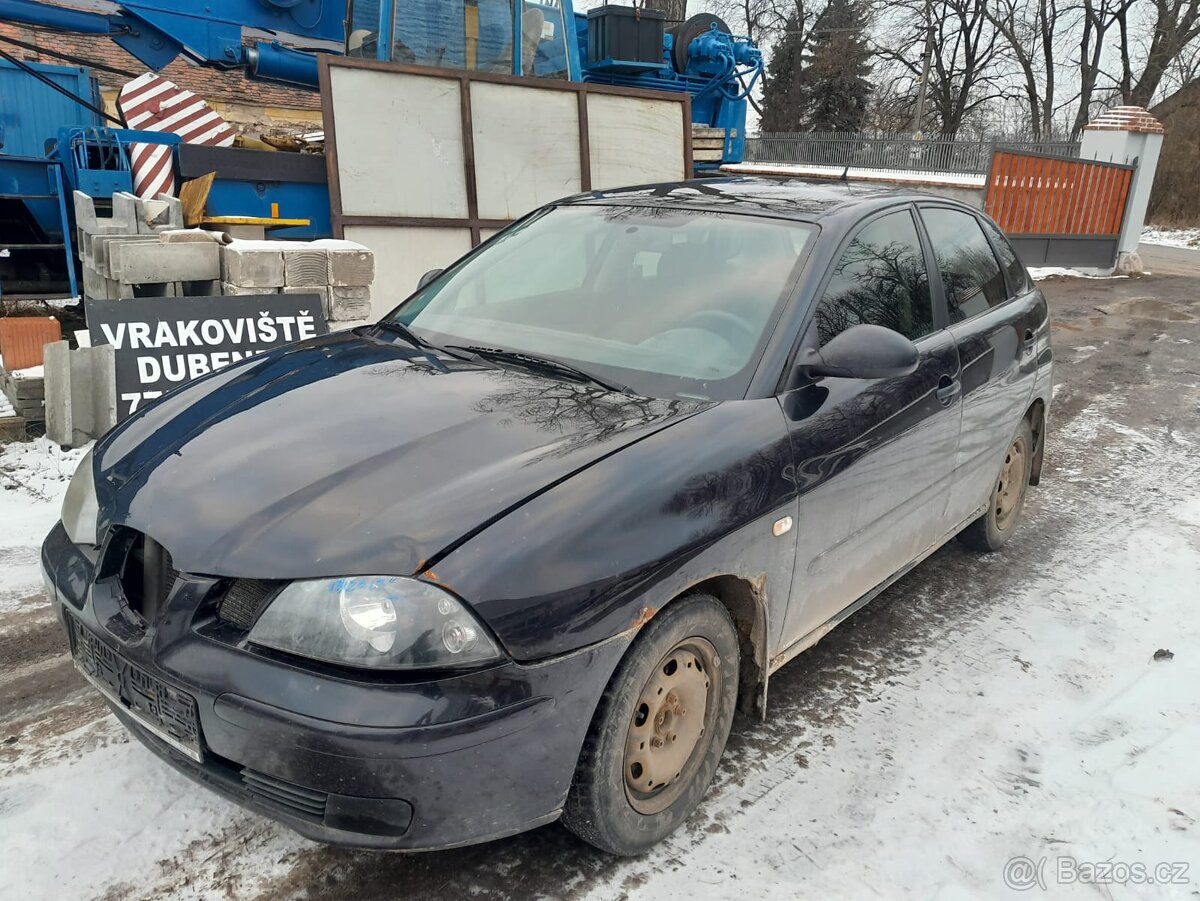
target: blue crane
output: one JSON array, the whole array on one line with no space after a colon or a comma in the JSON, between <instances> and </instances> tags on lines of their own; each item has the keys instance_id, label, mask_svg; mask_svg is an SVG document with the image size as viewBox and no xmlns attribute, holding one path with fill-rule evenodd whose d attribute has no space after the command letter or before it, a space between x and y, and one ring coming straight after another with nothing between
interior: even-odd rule
<instances>
[{"instance_id":1,"label":"blue crane","mask_svg":"<svg viewBox=\"0 0 1200 901\"><path fill-rule=\"evenodd\" d=\"M667 29L661 14L628 6L609 5L578 14L568 0L340 0L337 4L321 0L124 0L110 13L68 8L32 0L0 0L0 18L50 29L106 36L156 72L180 56L202 65L243 70L254 79L317 88L317 53L326 52L448 68L506 72L521 77L547 77L690 93L694 124L709 141L720 131L720 153L698 153L698 168L712 168L742 159L748 97L763 72L762 54L748 38L736 37L719 17L703 13Z\"/></svg>"}]
</instances>

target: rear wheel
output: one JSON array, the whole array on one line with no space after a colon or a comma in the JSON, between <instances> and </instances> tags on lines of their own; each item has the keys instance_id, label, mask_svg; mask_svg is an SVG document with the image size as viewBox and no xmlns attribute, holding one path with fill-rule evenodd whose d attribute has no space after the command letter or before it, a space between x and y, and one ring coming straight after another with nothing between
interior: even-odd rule
<instances>
[{"instance_id":1,"label":"rear wheel","mask_svg":"<svg viewBox=\"0 0 1200 901\"><path fill-rule=\"evenodd\" d=\"M967 546L984 551L996 551L1006 543L1015 529L1023 509L1033 463L1033 436L1028 421L1023 421L1021 427L1007 451L991 494L987 511L960 533L959 538Z\"/></svg>"},{"instance_id":2,"label":"rear wheel","mask_svg":"<svg viewBox=\"0 0 1200 901\"><path fill-rule=\"evenodd\" d=\"M697 806L713 777L728 736L736 703L738 676L738 640L726 608L709 595L695 594L672 603L643 629L614 674L600 702L583 749L563 815L563 823L579 837L601 849L624 856L642 853L676 829Z\"/></svg>"}]
</instances>

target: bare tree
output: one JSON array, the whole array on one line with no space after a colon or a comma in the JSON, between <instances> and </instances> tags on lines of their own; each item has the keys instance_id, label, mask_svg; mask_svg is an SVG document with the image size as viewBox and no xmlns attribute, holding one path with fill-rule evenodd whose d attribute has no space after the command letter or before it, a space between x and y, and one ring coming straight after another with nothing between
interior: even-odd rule
<instances>
[{"instance_id":1,"label":"bare tree","mask_svg":"<svg viewBox=\"0 0 1200 901\"><path fill-rule=\"evenodd\" d=\"M687 0L644 0L642 8L664 12L668 26L686 21L687 15Z\"/></svg>"},{"instance_id":2,"label":"bare tree","mask_svg":"<svg viewBox=\"0 0 1200 901\"><path fill-rule=\"evenodd\" d=\"M903 0L897 7L907 12L897 32L879 44L879 55L891 59L917 80L921 77L926 36L931 33L932 56L927 95L929 107L925 115L934 119L941 133L951 135L957 133L977 109L1006 94L1001 63L1003 47L999 32L986 13L986 0Z\"/></svg>"},{"instance_id":3,"label":"bare tree","mask_svg":"<svg viewBox=\"0 0 1200 901\"><path fill-rule=\"evenodd\" d=\"M994 0L984 5L985 14L1006 42L1009 52L1019 71L1029 114L1029 127L1036 140L1054 132L1056 77L1055 49L1062 16L1062 0Z\"/></svg>"},{"instance_id":4,"label":"bare tree","mask_svg":"<svg viewBox=\"0 0 1200 901\"><path fill-rule=\"evenodd\" d=\"M1154 10L1153 22L1149 30L1149 40L1139 57L1134 57L1130 45L1131 36L1136 36L1140 22L1130 20L1135 8L1132 3L1123 4L1115 16L1119 37L1121 72L1118 88L1124 102L1131 105L1147 107L1154 98L1163 79L1174 62L1200 35L1200 0L1149 0ZM1142 0L1137 8L1145 8L1148 0Z\"/></svg>"}]
</instances>

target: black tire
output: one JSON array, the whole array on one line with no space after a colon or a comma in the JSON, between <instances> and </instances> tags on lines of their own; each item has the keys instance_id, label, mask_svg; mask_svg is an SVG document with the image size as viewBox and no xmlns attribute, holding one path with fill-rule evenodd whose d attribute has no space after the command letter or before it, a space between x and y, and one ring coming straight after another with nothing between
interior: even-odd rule
<instances>
[{"instance_id":1,"label":"black tire","mask_svg":"<svg viewBox=\"0 0 1200 901\"><path fill-rule=\"evenodd\" d=\"M1019 524L1030 480L1035 451L1033 435L1028 421L1024 419L1008 449L995 485L991 492L987 511L963 530L958 536L961 542L972 549L988 552L999 550L1009 539ZM1017 460L1018 473L1011 470L1015 456ZM1018 491L1015 496L1010 493L1014 490Z\"/></svg>"},{"instance_id":2,"label":"black tire","mask_svg":"<svg viewBox=\"0 0 1200 901\"><path fill-rule=\"evenodd\" d=\"M644 627L618 666L599 703L582 750L562 818L566 827L589 844L618 856L642 854L681 825L699 803L712 780L729 735L737 699L739 652L736 630L726 609L714 597L698 592L671 603ZM680 771L653 788L651 769L664 764ZM656 713L646 710L647 691L663 699ZM681 745L671 733L676 727L680 733L700 731L694 742L689 734ZM656 749L638 750L648 729ZM639 761L626 762L630 752L648 761L644 771ZM691 698L691 721L679 698ZM679 765L671 756L687 752L686 761ZM703 698L703 716L699 718L695 699Z\"/></svg>"}]
</instances>

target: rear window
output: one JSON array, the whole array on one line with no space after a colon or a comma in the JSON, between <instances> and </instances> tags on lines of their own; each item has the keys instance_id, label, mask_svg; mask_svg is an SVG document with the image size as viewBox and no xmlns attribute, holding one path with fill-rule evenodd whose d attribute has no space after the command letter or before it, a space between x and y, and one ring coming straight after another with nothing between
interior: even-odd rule
<instances>
[{"instance_id":1,"label":"rear window","mask_svg":"<svg viewBox=\"0 0 1200 901\"><path fill-rule=\"evenodd\" d=\"M951 323L958 322L985 312L991 307L1005 302L1009 296L1005 278L996 257L975 216L961 211L944 208L924 208L921 212L934 250L945 289Z\"/></svg>"},{"instance_id":2,"label":"rear window","mask_svg":"<svg viewBox=\"0 0 1200 901\"><path fill-rule=\"evenodd\" d=\"M1029 280L1027 270L1008 240L996 225L988 219L982 219L983 225L992 243L1008 281L1009 288L1014 294L1023 292L1029 288Z\"/></svg>"}]
</instances>

